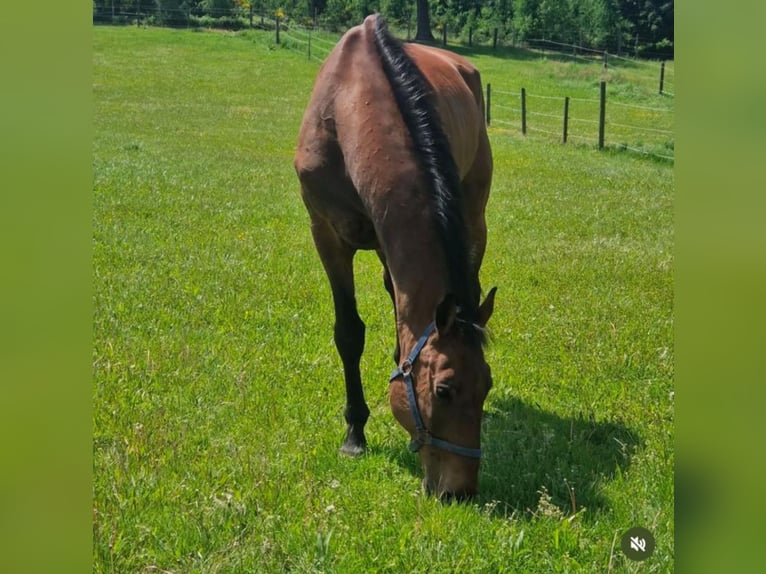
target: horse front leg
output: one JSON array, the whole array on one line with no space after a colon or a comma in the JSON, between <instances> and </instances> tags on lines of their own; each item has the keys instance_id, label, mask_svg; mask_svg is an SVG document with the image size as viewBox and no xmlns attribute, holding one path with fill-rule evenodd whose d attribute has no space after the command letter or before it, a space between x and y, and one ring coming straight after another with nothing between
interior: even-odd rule
<instances>
[{"instance_id":1,"label":"horse front leg","mask_svg":"<svg viewBox=\"0 0 766 574\"><path fill-rule=\"evenodd\" d=\"M322 220L314 220L312 224L312 232L316 247L330 283L335 311L334 340L343 365L346 393L346 406L344 415L347 425L346 433L341 449L342 453L352 456L363 454L366 449L366 438L364 434L364 427L369 417L369 409L365 401L360 372L360 359L364 348L365 338L365 326L358 313L356 304L353 271L353 259L355 251L341 240L330 226Z\"/></svg>"}]
</instances>

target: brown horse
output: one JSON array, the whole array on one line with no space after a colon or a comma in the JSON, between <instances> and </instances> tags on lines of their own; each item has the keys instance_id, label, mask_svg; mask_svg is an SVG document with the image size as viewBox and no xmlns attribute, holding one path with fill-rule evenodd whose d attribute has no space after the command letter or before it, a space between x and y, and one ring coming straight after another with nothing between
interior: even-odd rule
<instances>
[{"instance_id":1,"label":"brown horse","mask_svg":"<svg viewBox=\"0 0 766 574\"><path fill-rule=\"evenodd\" d=\"M418 451L425 471L424 487L440 496L468 497L477 491L482 406L491 386L491 372L484 359L485 327L494 307L494 288L481 305L478 275L486 244L485 210L492 176L492 157L484 122L484 104L480 75L468 61L450 52L415 44L403 45L389 34L381 16L373 15L344 35L320 70L303 121L294 160L316 247L330 283L335 307L335 343L343 364L347 398L345 417L348 427L341 451L354 456L366 450L364 427L369 415L361 383L359 365L366 329L356 309L352 257L358 249L375 249L384 268L384 284L394 304L397 338L395 361L399 366L391 376L390 401L394 416L412 436L411 449ZM400 364L400 350L408 358Z\"/></svg>"}]
</instances>

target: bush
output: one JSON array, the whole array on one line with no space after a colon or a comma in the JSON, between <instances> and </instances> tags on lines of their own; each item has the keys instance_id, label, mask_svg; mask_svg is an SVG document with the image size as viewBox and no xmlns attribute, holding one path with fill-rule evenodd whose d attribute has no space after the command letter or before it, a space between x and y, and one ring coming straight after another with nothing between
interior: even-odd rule
<instances>
[{"instance_id":1,"label":"bush","mask_svg":"<svg viewBox=\"0 0 766 574\"><path fill-rule=\"evenodd\" d=\"M249 23L248 20L234 16L225 16L217 18L207 15L199 16L191 15L189 18L189 24L194 27L203 28L211 28L233 30L240 30L249 27Z\"/></svg>"}]
</instances>

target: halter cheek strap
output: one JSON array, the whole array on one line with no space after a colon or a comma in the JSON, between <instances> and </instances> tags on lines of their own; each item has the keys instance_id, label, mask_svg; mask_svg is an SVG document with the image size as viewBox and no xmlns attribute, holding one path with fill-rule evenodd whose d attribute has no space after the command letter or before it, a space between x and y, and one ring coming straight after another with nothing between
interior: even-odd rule
<instances>
[{"instance_id":1,"label":"halter cheek strap","mask_svg":"<svg viewBox=\"0 0 766 574\"><path fill-rule=\"evenodd\" d=\"M430 335L437 329L433 322L428 325L405 361L393 371L390 377L390 383L401 376L404 382L409 406L415 423L416 431L415 437L410 441L409 448L412 452L417 452L422 446L427 445L459 455L471 458L481 458L481 449L460 446L433 436L425 427L417 404L412 376L413 366Z\"/></svg>"}]
</instances>

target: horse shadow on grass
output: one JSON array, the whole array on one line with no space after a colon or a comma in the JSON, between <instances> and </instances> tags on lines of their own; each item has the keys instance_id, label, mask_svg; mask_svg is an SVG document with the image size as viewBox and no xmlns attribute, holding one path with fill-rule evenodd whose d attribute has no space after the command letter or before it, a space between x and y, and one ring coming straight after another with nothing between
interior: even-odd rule
<instances>
[{"instance_id":1,"label":"horse shadow on grass","mask_svg":"<svg viewBox=\"0 0 766 574\"><path fill-rule=\"evenodd\" d=\"M515 398L509 397L492 401L484 417L482 436L483 455L480 473L479 495L473 500L473 504L494 506L500 514L518 513L529 514L539 511L550 512L552 503L565 515L575 514L586 508L590 517L594 511L609 509L608 501L603 492L604 486L614 478L619 469L624 472L630 465L632 456L643 444L637 433L619 422L611 421L596 421L593 416L579 413L572 416L561 416ZM422 476L419 459L403 446L399 449L380 449L392 460L418 477Z\"/></svg>"}]
</instances>

